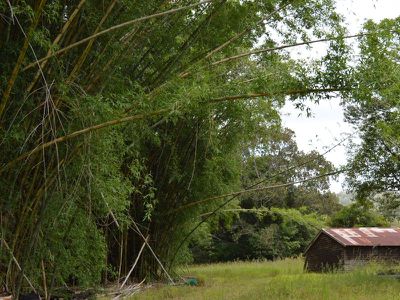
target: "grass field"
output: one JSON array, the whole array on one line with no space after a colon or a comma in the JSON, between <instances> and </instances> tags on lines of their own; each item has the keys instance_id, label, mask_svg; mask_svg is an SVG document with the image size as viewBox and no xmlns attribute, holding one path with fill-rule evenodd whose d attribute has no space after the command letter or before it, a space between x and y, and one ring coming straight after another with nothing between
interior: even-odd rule
<instances>
[{"instance_id":1,"label":"grass field","mask_svg":"<svg viewBox=\"0 0 400 300\"><path fill-rule=\"evenodd\" d=\"M376 275L379 266L372 266L346 273L337 273L319 274L303 272L303 261L299 259L290 259L274 262L243 262L193 266L182 272L184 276L197 276L200 280L202 285L193 287L187 286L161 286L149 289L136 295L132 299L252 299L308 299L339 299L343 300L352 299L366 300L371 299L400 299L400 280L389 277L384 277Z\"/></svg>"}]
</instances>

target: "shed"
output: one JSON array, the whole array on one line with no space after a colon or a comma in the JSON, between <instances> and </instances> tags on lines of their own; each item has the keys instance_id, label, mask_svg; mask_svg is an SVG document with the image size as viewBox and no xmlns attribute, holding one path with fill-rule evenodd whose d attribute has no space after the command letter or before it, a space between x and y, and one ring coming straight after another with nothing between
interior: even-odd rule
<instances>
[{"instance_id":1,"label":"shed","mask_svg":"<svg viewBox=\"0 0 400 300\"><path fill-rule=\"evenodd\" d=\"M336 269L349 270L357 266L365 264L372 260L392 262L400 262L400 228L394 228L359 227L361 228L336 228L322 229L306 249L304 254L305 258L305 269L314 272L321 272Z\"/></svg>"}]
</instances>

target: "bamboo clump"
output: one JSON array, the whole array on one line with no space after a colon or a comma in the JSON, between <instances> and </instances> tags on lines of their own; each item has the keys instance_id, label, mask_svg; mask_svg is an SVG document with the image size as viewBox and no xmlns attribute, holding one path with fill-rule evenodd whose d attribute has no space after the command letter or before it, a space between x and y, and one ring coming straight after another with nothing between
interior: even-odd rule
<instances>
[{"instance_id":1,"label":"bamboo clump","mask_svg":"<svg viewBox=\"0 0 400 300\"><path fill-rule=\"evenodd\" d=\"M31 291L49 300L84 284L117 282L112 293L115 298L131 295L144 288L144 281L155 279L176 284L174 270L177 254L187 240L184 236L191 233L190 224L227 197L239 195L245 191L234 192L236 185L224 182L238 175L236 161L244 147L252 141L254 128L260 128L267 111L274 112L286 97L300 98L348 91L348 87L340 86L321 87L302 84L292 78L287 62L282 61L266 66L252 59L255 55L284 49L313 43L339 40L339 36L256 50L249 46L255 38L254 28L260 30L300 7L275 1L271 7L261 8L236 1L215 0L193 1L104 1L104 7L94 0L67 1L67 5L57 6L57 1L6 1L11 9L0 13L16 19L15 23L0 18L0 46L0 54L8 57L0 60L1 78L7 78L6 82L1 82L0 121L0 283L16 297ZM225 13L243 10L238 20L229 19ZM269 78L276 74L287 80L273 82ZM254 187L252 191L273 188L278 186ZM272 76L265 80L257 80L268 72ZM317 180L333 172L307 179ZM345 37L364 37L360 34ZM18 8L13 16L12 7ZM224 64L233 61L238 64Z\"/></svg>"}]
</instances>

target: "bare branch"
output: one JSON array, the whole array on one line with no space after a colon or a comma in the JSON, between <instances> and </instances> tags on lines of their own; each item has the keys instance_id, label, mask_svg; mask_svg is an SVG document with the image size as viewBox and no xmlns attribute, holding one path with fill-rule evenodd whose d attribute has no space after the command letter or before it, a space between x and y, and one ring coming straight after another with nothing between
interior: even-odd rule
<instances>
[{"instance_id":1,"label":"bare branch","mask_svg":"<svg viewBox=\"0 0 400 300\"><path fill-rule=\"evenodd\" d=\"M215 98L205 101L207 103L213 103L226 101L230 101L244 99L252 98L265 97L270 97L280 95L285 95L289 96L290 95L303 94L324 93L333 92L346 91L350 89L348 88L322 88L320 89L303 89L273 93L266 92L264 93L252 93L240 95L227 96L223 97Z\"/></svg>"},{"instance_id":2,"label":"bare branch","mask_svg":"<svg viewBox=\"0 0 400 300\"><path fill-rule=\"evenodd\" d=\"M167 213L170 214L175 213L182 210L207 202L216 200L227 197L236 196L252 192L267 190L291 186L293 185L315 180L326 177L336 175L342 173L347 170L340 170L332 172L326 173L316 176L297 181L274 185L254 188L250 189L247 189L231 193L223 194L224 195L215 196L204 199L187 204Z\"/></svg>"},{"instance_id":3,"label":"bare branch","mask_svg":"<svg viewBox=\"0 0 400 300\"><path fill-rule=\"evenodd\" d=\"M270 52L283 49L296 47L298 46L307 45L324 42L336 40L343 38L343 39L347 39L359 37L367 35L372 33L360 33L362 34L357 34L344 36L340 36L329 38L324 38L316 40L303 42L284 45L264 49L256 50L229 57L223 59L215 62L211 64L213 66L221 64L227 62L245 57L256 54L258 54L266 52Z\"/></svg>"}]
</instances>

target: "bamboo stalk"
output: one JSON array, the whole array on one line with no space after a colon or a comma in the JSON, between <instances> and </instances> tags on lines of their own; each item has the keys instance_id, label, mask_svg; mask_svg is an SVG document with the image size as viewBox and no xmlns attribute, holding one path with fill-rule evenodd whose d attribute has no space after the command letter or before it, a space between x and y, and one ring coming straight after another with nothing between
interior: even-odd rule
<instances>
[{"instance_id":1,"label":"bamboo stalk","mask_svg":"<svg viewBox=\"0 0 400 300\"><path fill-rule=\"evenodd\" d=\"M86 91L90 92L101 78L103 74L109 74L107 73L111 66L117 59L121 60L123 56L122 53L126 53L130 43L139 31L139 29L132 29L127 35L117 41L123 44L120 50L115 52L102 67L96 71L96 66L98 66L100 59L104 54L106 50L109 45L114 39L110 39L105 47L104 47L102 52L97 59L97 60L91 63L88 78L86 85Z\"/></svg>"},{"instance_id":2,"label":"bamboo stalk","mask_svg":"<svg viewBox=\"0 0 400 300\"><path fill-rule=\"evenodd\" d=\"M252 25L248 27L231 38L224 43L207 53L207 55L203 59L207 59L211 57L211 56L225 48L232 43L240 38L246 34L251 32L254 29ZM275 14L284 9L292 3L287 2L289 3L283 5L275 10L267 16L259 21L256 25L258 25L262 24L267 20L273 17Z\"/></svg>"},{"instance_id":3,"label":"bamboo stalk","mask_svg":"<svg viewBox=\"0 0 400 300\"><path fill-rule=\"evenodd\" d=\"M45 271L44 262L42 258L41 262L42 274L43 285L45 297L45 300L48 300L49 299L47 289L46 275Z\"/></svg>"},{"instance_id":4,"label":"bamboo stalk","mask_svg":"<svg viewBox=\"0 0 400 300\"><path fill-rule=\"evenodd\" d=\"M2 242L8 250L10 254L13 261L19 270L21 273L22 271L23 278L27 281L29 285L36 294L37 294L37 292L35 288L32 283L23 271L23 268L22 270L21 266L18 261L14 255L12 251L5 240L3 239L2 238Z\"/></svg>"},{"instance_id":5,"label":"bamboo stalk","mask_svg":"<svg viewBox=\"0 0 400 300\"><path fill-rule=\"evenodd\" d=\"M161 109L152 112L134 115L121 118L109 121L95 125L79 130L67 135L59 137L48 142L42 144L18 157L4 166L0 168L0 173L7 169L11 166L17 162L22 160L34 154L51 146L71 139L93 131L108 127L113 126L132 121L142 120L149 117L160 115L173 111L173 109ZM285 95L304 94L341 91L351 90L348 88L329 88L325 89L313 89L297 90L279 93L260 93L241 95L229 96L217 98L214 98L204 102L209 104L223 101L270 96L279 95Z\"/></svg>"},{"instance_id":6,"label":"bamboo stalk","mask_svg":"<svg viewBox=\"0 0 400 300\"><path fill-rule=\"evenodd\" d=\"M330 38L326 38L304 42L290 44L284 45L263 49L256 50L239 54L234 56L228 57L215 62L211 63L211 66L216 66L228 62L235 60L252 55L268 52L271 52L288 48L290 48L317 43L326 42L341 39L339 38L347 39L360 37L370 35L377 32L372 32L370 33L365 33L343 36L338 36ZM184 71L179 74L179 78L186 78L191 74L190 71Z\"/></svg>"},{"instance_id":7,"label":"bamboo stalk","mask_svg":"<svg viewBox=\"0 0 400 300\"><path fill-rule=\"evenodd\" d=\"M120 242L119 247L120 245L119 259L118 276L117 282L119 282L120 279L122 274L123 255L123 250L124 240L123 235L124 237L124 231L126 230L122 230L120 233Z\"/></svg>"},{"instance_id":8,"label":"bamboo stalk","mask_svg":"<svg viewBox=\"0 0 400 300\"><path fill-rule=\"evenodd\" d=\"M225 194L211 197L193 202L180 207L167 213L170 214L175 213L184 209L201 204L207 202L216 200L227 197L236 196L252 192L262 191L267 190L291 186L293 185L315 180L322 178L331 176L336 175L342 173L346 171L346 169L342 169L337 171L325 173L312 177L301 180L280 184L262 187L253 188Z\"/></svg>"},{"instance_id":9,"label":"bamboo stalk","mask_svg":"<svg viewBox=\"0 0 400 300\"><path fill-rule=\"evenodd\" d=\"M283 184L277 185L258 188L249 188L238 192L226 194L201 200L195 204L201 203L207 201L214 200L220 198L231 197L221 205L220 205L211 213L205 216L182 240L176 249L172 259L171 264L174 262L178 252L188 239L207 219L234 199L243 194L249 192L257 190L257 191L278 188L289 186L299 183L308 182L306 181L316 180L328 176L332 176L346 171L345 169L323 174L317 176L294 182ZM338 146L346 140L342 140L342 141L329 149L323 154L325 154L329 152ZM254 187L266 180L263 180L251 186ZM310 161L308 161L299 165L305 165ZM297 166L293 166L287 169L288 170ZM274 175L281 174L283 172L279 172ZM175 212L182 209L180 208L175 210ZM191 203L185 206L187 208Z\"/></svg>"},{"instance_id":10,"label":"bamboo stalk","mask_svg":"<svg viewBox=\"0 0 400 300\"><path fill-rule=\"evenodd\" d=\"M143 238L144 242L147 246L155 259L168 278L171 283L174 284L174 282L172 278L167 271L164 266L161 262L157 255L155 253L145 237L142 233L137 224L133 220L133 224L138 234Z\"/></svg>"},{"instance_id":11,"label":"bamboo stalk","mask_svg":"<svg viewBox=\"0 0 400 300\"><path fill-rule=\"evenodd\" d=\"M123 273L126 274L128 267L127 254L128 256L128 228L124 233L124 241L123 258Z\"/></svg>"},{"instance_id":12,"label":"bamboo stalk","mask_svg":"<svg viewBox=\"0 0 400 300\"><path fill-rule=\"evenodd\" d=\"M193 165L190 179L188 185L187 190L189 191L194 177L196 166L197 155L198 139L199 124L197 122L195 138L194 156L193 161ZM186 160L189 161L189 160L190 159Z\"/></svg>"},{"instance_id":13,"label":"bamboo stalk","mask_svg":"<svg viewBox=\"0 0 400 300\"><path fill-rule=\"evenodd\" d=\"M169 52L169 48L165 49L166 48L157 49L157 45L163 44L164 40L165 37L160 38L155 40L152 44L148 45L148 49L141 57L137 63L136 63L132 69L136 71L138 69L141 64L149 54L158 53L158 55L162 55L163 51L165 51ZM139 80L147 69L152 66L152 62L148 61L134 77L137 80ZM169 28L173 28L176 23L178 18L174 19L176 20L173 19L169 22L165 22L165 24L160 26L164 26L167 30ZM153 78L157 72L157 70L155 70L151 75L150 73L149 78ZM183 35L187 33L184 29L181 33L178 33ZM192 24L188 24L188 28L190 28ZM169 20L164 20L167 21Z\"/></svg>"},{"instance_id":14,"label":"bamboo stalk","mask_svg":"<svg viewBox=\"0 0 400 300\"><path fill-rule=\"evenodd\" d=\"M2 117L10 98L11 92L16 80L20 70L28 48L29 47L30 39L35 29L39 22L40 16L43 10L47 0L41 0L37 9L33 22L30 27L28 33L25 37L23 45L19 53L17 60L10 77L7 85L0 102L0 121Z\"/></svg>"},{"instance_id":15,"label":"bamboo stalk","mask_svg":"<svg viewBox=\"0 0 400 300\"><path fill-rule=\"evenodd\" d=\"M262 93L252 93L240 95L227 96L223 97L215 98L205 101L204 103L214 103L228 101L232 101L236 100L253 98L264 97L269 97L281 95L287 95L287 96L299 94L305 94L322 93L335 92L346 91L351 90L348 88L323 88L319 89L301 89L283 92L273 93L266 92Z\"/></svg>"},{"instance_id":16,"label":"bamboo stalk","mask_svg":"<svg viewBox=\"0 0 400 300\"><path fill-rule=\"evenodd\" d=\"M207 52L205 56L197 60L196 63L198 63L206 59L208 59L215 54L219 52L231 44L245 35L251 32L254 28L253 26L249 26L243 30L232 37L222 44L218 46L212 50L208 52ZM261 24L264 24L265 21L271 19L275 14L284 9L288 6L290 5L290 3L286 3L288 4L283 5L272 12L255 24L257 26ZM185 71L182 71L179 75L179 77L184 78L191 74L188 67Z\"/></svg>"},{"instance_id":17,"label":"bamboo stalk","mask_svg":"<svg viewBox=\"0 0 400 300\"><path fill-rule=\"evenodd\" d=\"M16 225L15 229L13 233L12 249L15 249L22 229L25 228L26 222L24 221L28 219L28 215L31 210L29 203L24 202L26 203L21 203L19 210L20 214L18 217L18 221ZM26 192L27 199L33 198L34 200L33 189L34 189L37 182L38 173L39 169L40 168L36 167L33 175L30 182L31 183L27 193ZM30 173L26 172L23 177L23 180L26 180L28 178L29 174Z\"/></svg>"},{"instance_id":18,"label":"bamboo stalk","mask_svg":"<svg viewBox=\"0 0 400 300\"><path fill-rule=\"evenodd\" d=\"M125 280L123 282L119 288L121 290L124 286L131 275L138 262L141 255L146 245L146 243L148 240L149 236L147 236L144 243L143 243L131 268L126 276Z\"/></svg>"},{"instance_id":19,"label":"bamboo stalk","mask_svg":"<svg viewBox=\"0 0 400 300\"><path fill-rule=\"evenodd\" d=\"M79 71L87 57L95 41L95 37L88 42L88 43L78 60L75 64L73 69L67 79L68 82L73 81L76 76L76 73ZM102 26L109 16L114 7L117 2L117 0L112 0L106 12L100 21L94 32L94 35L98 33L100 30Z\"/></svg>"},{"instance_id":20,"label":"bamboo stalk","mask_svg":"<svg viewBox=\"0 0 400 300\"><path fill-rule=\"evenodd\" d=\"M32 203L28 202L21 209L24 213L22 217L18 220L17 227L13 234L14 239L13 242L13 249L19 250L17 255L17 257L22 255L23 259L22 260L21 268L30 257L25 253L29 253L28 248L34 245L35 241L31 242L31 246L25 245L30 241L27 241L26 236L31 238L35 236L35 234L31 232L20 232L24 229L30 229L30 226L27 225L28 221L38 219L37 226L39 226L41 218L38 214L39 204L42 198L42 206L39 212L43 213L44 208L43 197L48 189L56 182L57 178L57 174L59 171L59 167L64 164L68 160L69 162L72 156L79 147L76 147L70 156L58 162L57 159L53 159L51 163L46 167L50 170L53 166L53 163L56 162L56 166L54 168L52 173L48 176L49 180L47 180L41 185L39 181L36 185L36 180L33 180L28 194L24 196L29 199L33 199ZM35 174L34 178L36 178L37 172L39 170L39 166L37 164L35 167ZM34 186L37 190L33 196L32 194ZM17 286L21 284L18 282ZM19 288L15 289L18 291Z\"/></svg>"},{"instance_id":21,"label":"bamboo stalk","mask_svg":"<svg viewBox=\"0 0 400 300\"><path fill-rule=\"evenodd\" d=\"M131 121L142 120L148 117L155 116L172 111L171 109L162 109L148 113L139 114L122 118L109 121L79 130L67 135L54 139L50 141L37 146L37 147L30 151L20 156L0 169L0 173L15 163L24 159L30 156L51 146L71 139L93 131L108 127L113 126Z\"/></svg>"},{"instance_id":22,"label":"bamboo stalk","mask_svg":"<svg viewBox=\"0 0 400 300\"><path fill-rule=\"evenodd\" d=\"M50 55L52 51L51 49L58 44L65 33L69 28L75 18L78 14L80 10L83 6L86 0L81 0L78 5L73 12L70 17L67 21L62 28L60 32L55 39L52 44L46 55L46 56ZM29 94L32 90L35 85L41 74L40 69L44 70L45 66L46 66L48 61L46 60L41 63L39 69L36 73L31 83L27 89L27 94Z\"/></svg>"},{"instance_id":23,"label":"bamboo stalk","mask_svg":"<svg viewBox=\"0 0 400 300\"><path fill-rule=\"evenodd\" d=\"M201 31L210 21L218 12L223 6L226 2L226 0L221 0L211 13L207 14L203 21L199 24L180 47L177 54L169 59L156 77L154 81L156 83L162 80L167 75L170 70L179 60L185 53L190 46L192 42L196 40L198 36Z\"/></svg>"},{"instance_id":24,"label":"bamboo stalk","mask_svg":"<svg viewBox=\"0 0 400 300\"><path fill-rule=\"evenodd\" d=\"M39 188L34 198L35 200L35 204L32 210L32 214L33 216L35 211L36 215L36 220L35 224L31 228L33 229L29 236L30 240L27 241L27 245L24 245L23 251L29 253L34 250L36 245L41 226L42 226L45 212L48 204L48 199L46 198L46 194L52 184L57 181L57 176L54 174L50 174L54 176L44 177L44 182L41 188ZM29 260L29 256L25 256L22 261L21 268L24 269L25 265ZM16 292L18 295L21 288L22 278L17 282ZM59 164L56 159L53 159L53 163L55 160L57 163L54 171L56 174L59 170ZM60 164L63 164L65 160L61 160ZM51 163L47 166L51 167Z\"/></svg>"},{"instance_id":25,"label":"bamboo stalk","mask_svg":"<svg viewBox=\"0 0 400 300\"><path fill-rule=\"evenodd\" d=\"M143 39L151 31L146 28L139 27L134 28L120 38L119 38L118 42L122 44L122 46L117 52L116 50L114 54L101 69L100 71L95 72L94 66L97 66L99 61L102 54L100 54L96 62L91 63L91 69L89 73L87 86L86 90L91 91L96 84L100 79L102 74L106 74L110 67L112 63L118 60L122 61L127 53L126 49L127 50L135 36L140 32L141 32L140 38ZM140 44L142 48L144 45L140 43L140 39L136 39L134 45ZM164 7L165 2L158 8L160 9ZM104 53L107 46L103 50ZM113 41L111 38L109 42ZM156 9L152 10L156 12ZM141 31L139 30L144 29ZM135 69L135 67L132 68Z\"/></svg>"},{"instance_id":26,"label":"bamboo stalk","mask_svg":"<svg viewBox=\"0 0 400 300\"><path fill-rule=\"evenodd\" d=\"M49 59L50 58L58 55L87 42L100 36L115 30L153 18L157 18L163 16L176 13L181 11L186 10L208 3L215 1L216 0L204 0L194 4L174 9L139 18L128 21L111 27L81 40L67 46L53 53L42 58L35 62L29 64L22 70L24 71L31 68L40 63Z\"/></svg>"}]
</instances>

